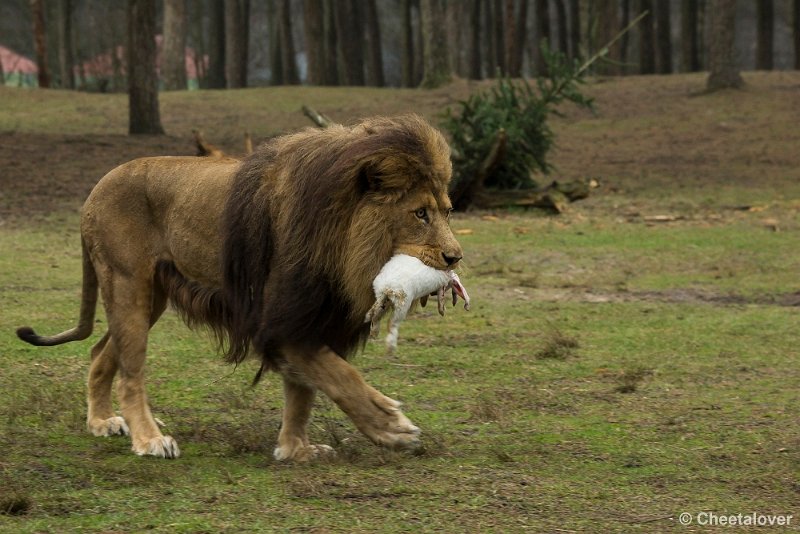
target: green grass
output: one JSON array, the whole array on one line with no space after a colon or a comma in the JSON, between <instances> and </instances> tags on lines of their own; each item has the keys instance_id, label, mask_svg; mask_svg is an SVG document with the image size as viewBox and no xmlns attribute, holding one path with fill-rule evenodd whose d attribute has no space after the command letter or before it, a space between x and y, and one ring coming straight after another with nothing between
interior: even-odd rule
<instances>
[{"instance_id":1,"label":"green grass","mask_svg":"<svg viewBox=\"0 0 800 534\"><path fill-rule=\"evenodd\" d=\"M453 225L466 252L463 279L473 299L472 311L454 308L441 319L433 306L419 309L401 326L398 354L388 358L377 340L353 361L373 386L405 403L406 414L423 429L424 449L417 455L397 453L373 447L329 400L319 397L310 430L312 441L334 445L338 458L308 465L282 465L270 457L280 425L282 388L274 375L250 389L255 361L234 369L222 363L207 335L189 331L171 311L155 326L149 342L148 389L153 410L180 444L183 455L174 462L133 456L128 438L94 438L84 430L86 382L90 347L105 328L101 310L92 339L51 348L34 348L16 340L14 329L25 324L50 334L73 326L78 316L80 272L78 216L62 209L30 220L19 210L0 231L0 532L273 532L654 532L727 531L719 528L681 527L675 519L680 512L799 514L800 402L797 333L800 197L796 125L783 108L798 77L749 74L750 93L718 95L706 100L690 96L699 76L649 77L592 85L600 116L571 114L556 124L560 146L555 161L565 178L599 177L602 189L558 218L517 210L454 215ZM306 102L340 118L417 108L429 116L455 96L447 92L291 88L164 95L165 123L174 136L197 125L233 144L243 128L262 136L307 123L295 109ZM0 131L16 129L42 138L54 128L74 136L124 134L124 96L5 90L0 98ZM67 154L53 166L55 174L80 154ZM663 214L675 219L655 223L649 217ZM20 199L11 193L3 201L15 206Z\"/></svg>"},{"instance_id":2,"label":"green grass","mask_svg":"<svg viewBox=\"0 0 800 534\"><path fill-rule=\"evenodd\" d=\"M699 300L673 301L668 292L700 284L706 292L760 296L794 291L789 270L800 258L790 236L743 223L703 229L585 223L557 225L554 219L513 214L489 221L461 215L453 226L474 231L461 239L472 260L464 277L474 299L473 312L452 308L442 320L428 307L403 324L398 357L386 359L379 342L371 342L356 363L372 384L406 403L408 416L424 429L425 450L418 456L388 452L371 446L330 402L321 398L311 430L312 440L338 446L337 460L304 466L277 465L270 457L280 420L280 388L274 377L252 391L248 385L256 366L252 362L235 371L219 362L206 335L189 332L171 312L155 327L150 344L148 384L154 410L181 445L184 455L175 462L133 457L126 438L94 438L83 430L85 382L90 341L51 348L31 348L14 339L12 327L31 323L44 333L68 328L77 315L79 270L77 218L71 214L34 227L0 232L3 308L0 434L3 498L24 502L26 514L0 516L0 530L11 532L86 530L211 531L321 529L332 531L506 531L529 530L651 531L671 528L670 516L686 511L790 513L796 509L798 372L796 364L796 309L765 303L711 303ZM713 276L715 259L744 255L753 258L723 278ZM619 296L599 303L581 297L583 290ZM570 347L555 359L539 355L554 343ZM537 271L537 287L518 283L530 269ZM622 297L639 290L653 292L650 299ZM636 274L624 275L625 290L616 285L620 269ZM571 299L552 296L563 290L573 291Z\"/></svg>"}]
</instances>

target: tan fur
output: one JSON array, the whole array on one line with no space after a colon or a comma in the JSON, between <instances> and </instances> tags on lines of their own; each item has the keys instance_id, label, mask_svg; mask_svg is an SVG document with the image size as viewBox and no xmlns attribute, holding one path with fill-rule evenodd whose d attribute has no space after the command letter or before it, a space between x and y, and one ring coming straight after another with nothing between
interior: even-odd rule
<instances>
[{"instance_id":1,"label":"tan fur","mask_svg":"<svg viewBox=\"0 0 800 534\"><path fill-rule=\"evenodd\" d=\"M449 227L447 187L450 177L449 149L441 135L416 116L371 119L353 127L334 126L323 131L311 129L271 140L243 162L226 158L161 157L136 160L111 170L96 186L84 205L81 224L84 258L84 280L80 322L76 328L51 337L38 336L28 326L17 331L21 338L36 345L50 345L86 338L91 332L98 285L106 307L109 330L93 348L88 383L88 427L94 435L131 434L134 453L171 458L180 454L174 439L163 435L150 411L143 380L148 331L164 311L169 297L190 323L207 323L221 330L233 328L223 318L242 298L264 299L263 321L254 323L265 333L244 331L267 366L283 374L286 409L275 455L277 459L303 461L329 452L329 447L311 445L305 433L316 389L323 391L346 412L358 428L377 444L399 448L416 446L418 430L399 410L399 404L370 387L349 363L328 345L342 342L347 351L356 341L321 337L312 343L284 336L273 341L275 308L292 299L322 299L323 294L287 295L282 283L308 279L315 292L332 280L356 334L374 298L371 283L383 264L395 253L411 254L434 268L448 268L447 257L459 259L462 252ZM226 240L238 236L255 246L259 240L270 241L263 295L226 294ZM239 211L233 197L247 178L258 180L253 198L239 199L246 205L259 207L237 222ZM116 374L122 419L112 411L111 389ZM254 223L268 219L270 235L259 235ZM244 238L234 231L244 221ZM418 217L419 208L426 208L426 220ZM325 308L319 308L317 317L324 318ZM278 357L269 351L276 342Z\"/></svg>"}]
</instances>

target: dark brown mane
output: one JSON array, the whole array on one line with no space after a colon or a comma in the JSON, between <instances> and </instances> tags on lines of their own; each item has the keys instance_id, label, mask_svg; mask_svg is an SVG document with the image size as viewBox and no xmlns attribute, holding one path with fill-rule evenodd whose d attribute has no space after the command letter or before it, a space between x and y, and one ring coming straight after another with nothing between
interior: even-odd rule
<instances>
[{"instance_id":1,"label":"dark brown mane","mask_svg":"<svg viewBox=\"0 0 800 534\"><path fill-rule=\"evenodd\" d=\"M389 224L381 210L398 199L419 182L436 180L435 158L448 153L442 136L418 117L412 115L394 119L374 118L352 127L333 126L324 130L310 129L270 140L242 162L234 177L222 218L222 288L205 292L165 266L159 266L160 280L189 324L203 322L211 326L231 364L243 361L252 345L263 358L262 371L276 366L282 358L279 352L282 346L317 348L326 344L345 359L366 341L370 327L362 320L373 299L371 281L393 252ZM170 286L183 288L184 295L177 299Z\"/></svg>"}]
</instances>

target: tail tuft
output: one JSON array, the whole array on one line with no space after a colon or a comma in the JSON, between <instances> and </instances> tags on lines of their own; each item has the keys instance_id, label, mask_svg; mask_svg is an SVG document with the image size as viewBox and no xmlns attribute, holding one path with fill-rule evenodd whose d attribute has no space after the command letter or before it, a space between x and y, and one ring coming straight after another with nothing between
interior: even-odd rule
<instances>
[{"instance_id":1,"label":"tail tuft","mask_svg":"<svg viewBox=\"0 0 800 534\"><path fill-rule=\"evenodd\" d=\"M39 337L31 327L25 326L26 327L21 327L16 330L17 336L22 340L33 345L38 345Z\"/></svg>"}]
</instances>

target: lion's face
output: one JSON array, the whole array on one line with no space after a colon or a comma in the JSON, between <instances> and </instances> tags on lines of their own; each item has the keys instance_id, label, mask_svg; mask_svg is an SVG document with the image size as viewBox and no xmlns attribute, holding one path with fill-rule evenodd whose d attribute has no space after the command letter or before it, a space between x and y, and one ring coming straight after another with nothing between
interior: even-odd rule
<instances>
[{"instance_id":1,"label":"lion's face","mask_svg":"<svg viewBox=\"0 0 800 534\"><path fill-rule=\"evenodd\" d=\"M429 187L422 187L409 193L396 203L391 214L395 248L395 253L402 253L417 257L425 264L438 269L454 268L463 255L462 248L454 236L449 224L449 216L452 209L452 205L446 192L433 190Z\"/></svg>"}]
</instances>

